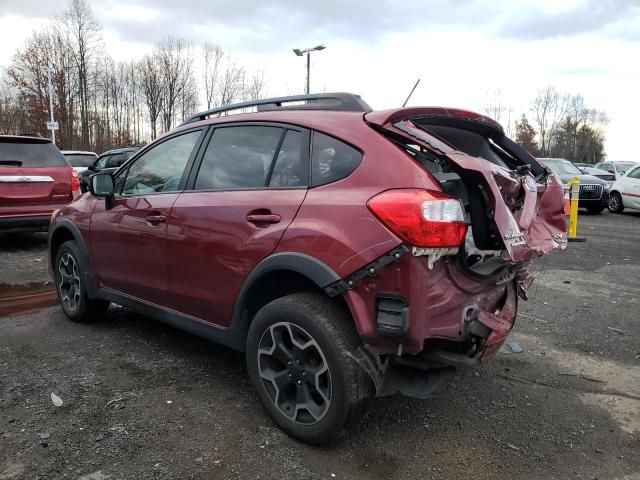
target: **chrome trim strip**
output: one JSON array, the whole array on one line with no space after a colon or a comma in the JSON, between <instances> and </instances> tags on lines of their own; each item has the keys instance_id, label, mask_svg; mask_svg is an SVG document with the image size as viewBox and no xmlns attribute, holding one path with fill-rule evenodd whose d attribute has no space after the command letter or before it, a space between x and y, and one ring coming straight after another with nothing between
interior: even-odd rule
<instances>
[{"instance_id":1,"label":"chrome trim strip","mask_svg":"<svg viewBox=\"0 0 640 480\"><path fill-rule=\"evenodd\" d=\"M39 175L4 175L0 175L0 183L41 183L54 182L53 178L49 176Z\"/></svg>"}]
</instances>

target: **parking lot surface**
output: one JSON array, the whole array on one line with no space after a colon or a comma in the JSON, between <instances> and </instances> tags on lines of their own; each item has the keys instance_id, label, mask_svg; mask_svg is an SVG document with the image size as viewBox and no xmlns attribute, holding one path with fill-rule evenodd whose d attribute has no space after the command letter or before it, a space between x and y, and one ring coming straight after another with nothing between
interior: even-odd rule
<instances>
[{"instance_id":1,"label":"parking lot surface","mask_svg":"<svg viewBox=\"0 0 640 480\"><path fill-rule=\"evenodd\" d=\"M91 324L70 323L56 305L27 315L0 318L0 479L227 479L329 479L336 478L369 479L459 478L536 479L561 478L640 479L640 214L604 215L581 215L577 229L588 239L536 262L537 277L527 302L522 302L515 330L494 363L480 368L463 370L443 394L428 402L396 396L377 400L365 422L329 447L316 449L287 438L264 414L246 379L244 356L114 306L107 320ZM47 284L44 237L12 239L0 238L0 284Z\"/></svg>"}]
</instances>

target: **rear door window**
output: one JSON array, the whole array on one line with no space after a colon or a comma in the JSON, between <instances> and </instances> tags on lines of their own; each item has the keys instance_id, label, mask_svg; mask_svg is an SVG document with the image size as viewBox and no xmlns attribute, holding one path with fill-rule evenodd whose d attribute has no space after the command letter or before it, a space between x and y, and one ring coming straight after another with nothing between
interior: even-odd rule
<instances>
[{"instance_id":1,"label":"rear door window","mask_svg":"<svg viewBox=\"0 0 640 480\"><path fill-rule=\"evenodd\" d=\"M232 126L216 128L213 133L203 157L196 179L194 190L214 190L263 188L267 185L267 181L275 155L282 138L284 132L283 128L267 126Z\"/></svg>"},{"instance_id":2,"label":"rear door window","mask_svg":"<svg viewBox=\"0 0 640 480\"><path fill-rule=\"evenodd\" d=\"M636 168L628 173L628 177L631 178L636 179L640 179L640 167L636 167Z\"/></svg>"},{"instance_id":3,"label":"rear door window","mask_svg":"<svg viewBox=\"0 0 640 480\"><path fill-rule=\"evenodd\" d=\"M308 185L309 169L308 153L309 147L307 134L299 131L288 130L282 143L269 179L269 187L276 188L283 188L304 187Z\"/></svg>"},{"instance_id":4,"label":"rear door window","mask_svg":"<svg viewBox=\"0 0 640 480\"><path fill-rule=\"evenodd\" d=\"M344 178L351 174L358 166L362 159L362 153L353 147L343 142L332 137L315 131L313 135L311 161L312 179L311 186L317 186L324 185Z\"/></svg>"},{"instance_id":5,"label":"rear door window","mask_svg":"<svg viewBox=\"0 0 640 480\"><path fill-rule=\"evenodd\" d=\"M0 167L5 166L32 167L61 167L69 165L60 151L51 142L30 142L19 139L15 141L0 140Z\"/></svg>"}]
</instances>

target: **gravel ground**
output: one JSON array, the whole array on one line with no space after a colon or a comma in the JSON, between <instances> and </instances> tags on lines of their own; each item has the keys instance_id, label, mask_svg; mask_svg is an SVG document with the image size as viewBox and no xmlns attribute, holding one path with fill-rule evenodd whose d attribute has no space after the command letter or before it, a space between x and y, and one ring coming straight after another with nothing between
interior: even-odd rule
<instances>
[{"instance_id":1,"label":"gravel ground","mask_svg":"<svg viewBox=\"0 0 640 480\"><path fill-rule=\"evenodd\" d=\"M521 314L509 342L521 345L525 352L517 354L505 347L492 365L462 371L443 394L428 402L398 396L377 400L368 418L351 433L326 449L306 446L284 436L263 413L247 381L243 356L113 306L108 320L88 325L70 323L56 306L31 315L0 319L0 479L238 479L253 478L276 479L372 479L457 478L536 479L562 478L640 479L640 316L640 214L580 216L579 233L588 237L587 243L572 243L566 252L553 254L537 264L538 279L530 291L532 299L520 305ZM44 282L47 272L34 267L44 254L44 242L35 240L24 248L19 240L0 254L0 282ZM51 393L62 399L62 407L53 406Z\"/></svg>"}]
</instances>

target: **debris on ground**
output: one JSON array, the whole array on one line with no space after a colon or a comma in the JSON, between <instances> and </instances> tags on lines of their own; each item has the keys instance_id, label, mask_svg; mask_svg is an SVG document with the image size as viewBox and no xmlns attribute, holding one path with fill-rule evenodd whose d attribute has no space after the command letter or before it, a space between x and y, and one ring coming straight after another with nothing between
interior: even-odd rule
<instances>
[{"instance_id":1,"label":"debris on ground","mask_svg":"<svg viewBox=\"0 0 640 480\"><path fill-rule=\"evenodd\" d=\"M507 343L507 345L511 351L511 352L516 353L521 353L525 350L517 343Z\"/></svg>"},{"instance_id":2,"label":"debris on ground","mask_svg":"<svg viewBox=\"0 0 640 480\"><path fill-rule=\"evenodd\" d=\"M613 331L616 332L621 335L625 333L623 330L617 328L611 327L607 327L608 329Z\"/></svg>"},{"instance_id":3,"label":"debris on ground","mask_svg":"<svg viewBox=\"0 0 640 480\"><path fill-rule=\"evenodd\" d=\"M63 404L63 400L58 396L54 393L52 391L51 396L51 400L54 406L59 407L61 407Z\"/></svg>"}]
</instances>

